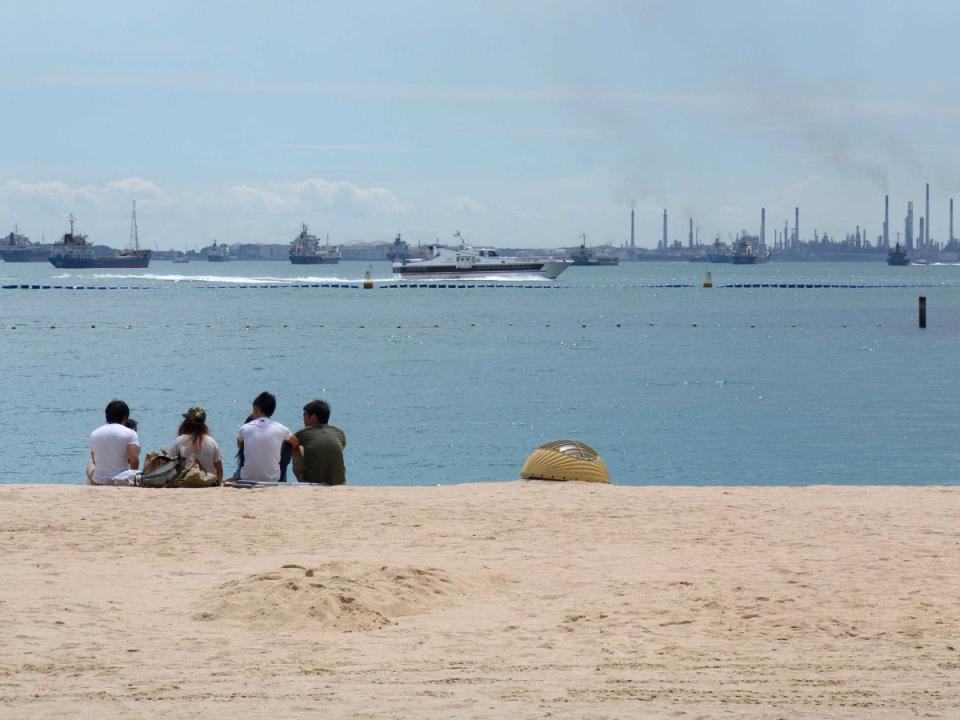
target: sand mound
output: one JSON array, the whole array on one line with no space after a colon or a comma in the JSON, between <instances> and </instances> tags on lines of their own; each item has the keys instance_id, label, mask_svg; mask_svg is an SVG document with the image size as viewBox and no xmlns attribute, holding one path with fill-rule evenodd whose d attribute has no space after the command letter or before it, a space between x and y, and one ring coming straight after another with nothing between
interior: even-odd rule
<instances>
[{"instance_id":1,"label":"sand mound","mask_svg":"<svg viewBox=\"0 0 960 720\"><path fill-rule=\"evenodd\" d=\"M332 562L313 567L286 564L278 570L256 574L221 585L192 617L201 621L238 621L255 628L266 629L311 627L345 631L375 629L394 624L395 618L427 612L449 604L460 593L445 571L436 568L396 567L339 562Z\"/></svg>"}]
</instances>

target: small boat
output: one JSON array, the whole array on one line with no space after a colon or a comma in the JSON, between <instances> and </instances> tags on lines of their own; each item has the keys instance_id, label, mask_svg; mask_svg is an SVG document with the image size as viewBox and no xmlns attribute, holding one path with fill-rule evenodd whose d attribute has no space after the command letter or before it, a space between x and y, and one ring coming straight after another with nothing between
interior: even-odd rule
<instances>
[{"instance_id":1,"label":"small boat","mask_svg":"<svg viewBox=\"0 0 960 720\"><path fill-rule=\"evenodd\" d=\"M887 264L891 266L906 266L911 264L911 261L904 248L902 248L899 242L888 252Z\"/></svg>"},{"instance_id":2,"label":"small boat","mask_svg":"<svg viewBox=\"0 0 960 720\"><path fill-rule=\"evenodd\" d=\"M619 257L608 253L595 253L586 247L586 234L580 235L581 243L577 251L570 254L574 265L581 266L615 266L619 264Z\"/></svg>"},{"instance_id":3,"label":"small boat","mask_svg":"<svg viewBox=\"0 0 960 720\"><path fill-rule=\"evenodd\" d=\"M178 264L186 264L190 262L189 257L184 253L178 253L173 257L172 262Z\"/></svg>"},{"instance_id":4,"label":"small boat","mask_svg":"<svg viewBox=\"0 0 960 720\"><path fill-rule=\"evenodd\" d=\"M291 243L289 258L292 264L338 264L341 259L341 253L339 247L332 247L328 244L322 245L317 237L308 233L307 225L302 223L300 233Z\"/></svg>"},{"instance_id":5,"label":"small boat","mask_svg":"<svg viewBox=\"0 0 960 720\"><path fill-rule=\"evenodd\" d=\"M139 245L136 218L135 201L134 201L131 224L130 246L117 255L98 256L94 254L93 245L88 242L86 235L75 232L75 219L73 215L69 215L70 231L64 234L60 241L55 243L53 252L48 261L55 267L65 269L84 269L95 268L118 269L144 269L148 267L152 253L150 250L140 250Z\"/></svg>"},{"instance_id":6,"label":"small boat","mask_svg":"<svg viewBox=\"0 0 960 720\"><path fill-rule=\"evenodd\" d=\"M454 237L460 242L456 248L437 244L426 247L426 258L412 258L392 264L393 272L406 279L458 279L482 277L511 277L524 276L554 279L574 263L571 259L564 257L502 257L493 248L475 248L465 243L458 231Z\"/></svg>"}]
</instances>

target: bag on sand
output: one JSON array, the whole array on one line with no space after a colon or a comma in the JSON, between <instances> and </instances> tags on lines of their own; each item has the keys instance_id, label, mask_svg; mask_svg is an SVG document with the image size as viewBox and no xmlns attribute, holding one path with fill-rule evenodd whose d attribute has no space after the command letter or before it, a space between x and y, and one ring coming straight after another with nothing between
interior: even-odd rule
<instances>
[{"instance_id":1,"label":"bag on sand","mask_svg":"<svg viewBox=\"0 0 960 720\"><path fill-rule=\"evenodd\" d=\"M170 485L171 487L194 488L201 488L210 487L216 484L217 478L215 474L209 473L203 470L195 460L190 467L183 468L178 472Z\"/></svg>"},{"instance_id":2,"label":"bag on sand","mask_svg":"<svg viewBox=\"0 0 960 720\"><path fill-rule=\"evenodd\" d=\"M179 457L172 457L162 451L148 453L145 458L145 462L139 484L143 487L161 488L166 487L175 479L181 469L181 463Z\"/></svg>"}]
</instances>

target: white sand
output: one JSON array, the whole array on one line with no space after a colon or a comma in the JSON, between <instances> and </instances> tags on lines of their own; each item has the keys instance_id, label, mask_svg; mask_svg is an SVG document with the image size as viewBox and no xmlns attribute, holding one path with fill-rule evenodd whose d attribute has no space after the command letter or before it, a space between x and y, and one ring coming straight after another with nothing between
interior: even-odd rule
<instances>
[{"instance_id":1,"label":"white sand","mask_svg":"<svg viewBox=\"0 0 960 720\"><path fill-rule=\"evenodd\" d=\"M544 718L960 718L960 488L862 488L758 489L648 488L516 482L431 488L285 488L262 490L151 490L70 486L0 486L0 717L5 718Z\"/></svg>"}]
</instances>

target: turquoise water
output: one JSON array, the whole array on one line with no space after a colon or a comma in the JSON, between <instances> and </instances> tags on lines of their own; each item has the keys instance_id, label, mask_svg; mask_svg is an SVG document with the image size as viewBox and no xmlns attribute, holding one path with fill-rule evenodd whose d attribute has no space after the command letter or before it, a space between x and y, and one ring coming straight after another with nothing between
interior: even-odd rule
<instances>
[{"instance_id":1,"label":"turquoise water","mask_svg":"<svg viewBox=\"0 0 960 720\"><path fill-rule=\"evenodd\" d=\"M168 445L187 406L203 404L213 433L228 453L253 397L265 388L279 396L277 419L295 430L303 403L317 396L333 404L333 422L348 433L348 483L360 485L411 485L515 479L525 458L544 441L574 437L598 449L618 484L955 483L960 417L955 389L960 378L960 266L890 268L883 264L774 264L752 267L711 266L716 284L766 282L911 286L899 287L798 289L701 287L705 266L687 263L631 263L612 268L571 268L554 283L525 281L509 287L394 289L301 288L284 285L362 279L367 262L309 269L276 262L179 265L157 261L145 271L62 271L43 264L0 264L0 283L141 288L104 290L0 290L0 345L6 418L0 438L0 482L81 482L89 432L102 422L102 408L114 396L129 402L146 450ZM917 329L917 297L927 295L929 328ZM389 279L388 263L374 263L374 278Z\"/></svg>"}]
</instances>

